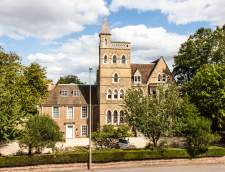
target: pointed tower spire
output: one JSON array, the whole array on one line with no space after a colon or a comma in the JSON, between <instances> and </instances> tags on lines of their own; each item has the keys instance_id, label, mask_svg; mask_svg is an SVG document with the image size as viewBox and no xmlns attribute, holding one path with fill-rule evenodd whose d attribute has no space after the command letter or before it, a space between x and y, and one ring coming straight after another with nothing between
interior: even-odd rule
<instances>
[{"instance_id":1,"label":"pointed tower spire","mask_svg":"<svg viewBox=\"0 0 225 172\"><path fill-rule=\"evenodd\" d=\"M110 31L107 18L108 17L104 17L104 18L101 31L100 34L110 34Z\"/></svg>"}]
</instances>

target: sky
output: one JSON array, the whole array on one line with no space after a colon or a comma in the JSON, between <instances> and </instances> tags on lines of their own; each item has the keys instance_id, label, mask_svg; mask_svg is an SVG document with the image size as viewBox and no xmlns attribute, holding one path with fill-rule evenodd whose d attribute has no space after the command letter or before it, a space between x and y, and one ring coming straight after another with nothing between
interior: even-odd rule
<instances>
[{"instance_id":1,"label":"sky","mask_svg":"<svg viewBox=\"0 0 225 172\"><path fill-rule=\"evenodd\" d=\"M100 31L103 18L107 17L111 31L113 41L130 41L132 45L131 59L133 63L149 63L163 55L171 70L172 69L173 57L178 52L180 45L188 39L189 35L194 33L197 29L202 27L215 29L216 26L221 26L225 24L225 0L15 0L0 0L0 45L8 52L16 52L21 58L23 64L28 65L33 62L37 62L46 68L48 78L56 82L59 77L70 74L78 75L83 82L88 82L88 69L90 65L93 69L92 78L94 82L98 63L98 47L99 41L98 34Z\"/></svg>"}]
</instances>

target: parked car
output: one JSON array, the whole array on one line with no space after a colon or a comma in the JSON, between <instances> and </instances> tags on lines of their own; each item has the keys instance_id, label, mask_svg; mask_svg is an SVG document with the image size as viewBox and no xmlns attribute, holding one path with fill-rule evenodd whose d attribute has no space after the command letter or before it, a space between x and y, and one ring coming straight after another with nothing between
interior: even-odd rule
<instances>
[{"instance_id":1,"label":"parked car","mask_svg":"<svg viewBox=\"0 0 225 172\"><path fill-rule=\"evenodd\" d=\"M129 140L121 139L119 139L118 143L118 147L122 149L125 149L129 147Z\"/></svg>"}]
</instances>

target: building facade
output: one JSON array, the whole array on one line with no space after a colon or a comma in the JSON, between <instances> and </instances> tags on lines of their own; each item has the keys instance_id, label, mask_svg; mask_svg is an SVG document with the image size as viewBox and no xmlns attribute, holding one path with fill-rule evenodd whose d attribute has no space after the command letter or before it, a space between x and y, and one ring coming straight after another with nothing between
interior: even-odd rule
<instances>
[{"instance_id":1,"label":"building facade","mask_svg":"<svg viewBox=\"0 0 225 172\"><path fill-rule=\"evenodd\" d=\"M97 72L97 78L96 85L92 86L92 100L93 130L95 130L99 127L110 124L115 125L119 125L124 123L124 112L122 107L124 95L129 88L139 88L143 90L144 94L156 94L156 87L160 84L166 84L171 81L174 81L172 75L163 57L162 57L148 64L131 64L131 42L118 42L112 41L112 36L107 21L104 21L101 31L99 34L99 66ZM64 84L60 84L56 86L52 86L49 96L46 102L42 104L42 112L52 116L59 125L61 129L65 134L65 138L86 137L88 134L88 112L89 98L88 85Z\"/></svg>"}]
</instances>

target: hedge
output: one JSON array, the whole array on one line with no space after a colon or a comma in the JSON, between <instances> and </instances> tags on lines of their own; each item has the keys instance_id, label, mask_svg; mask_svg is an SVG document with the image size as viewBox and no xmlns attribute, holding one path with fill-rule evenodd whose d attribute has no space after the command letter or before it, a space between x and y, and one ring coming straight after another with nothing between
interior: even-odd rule
<instances>
[{"instance_id":1,"label":"hedge","mask_svg":"<svg viewBox=\"0 0 225 172\"><path fill-rule=\"evenodd\" d=\"M167 149L163 150L110 150L94 151L93 154L93 162L106 162L121 161L138 160L159 159L163 159L186 158L191 158L188 154L185 149ZM88 153L82 152L80 153L48 154L44 155L22 156L12 156L0 157L0 167L26 166L33 165L49 164L72 163L78 163L87 162L88 158ZM216 157L225 156L225 150L224 148L220 148L216 147L218 148L213 148L209 149L206 153L198 157Z\"/></svg>"}]
</instances>

